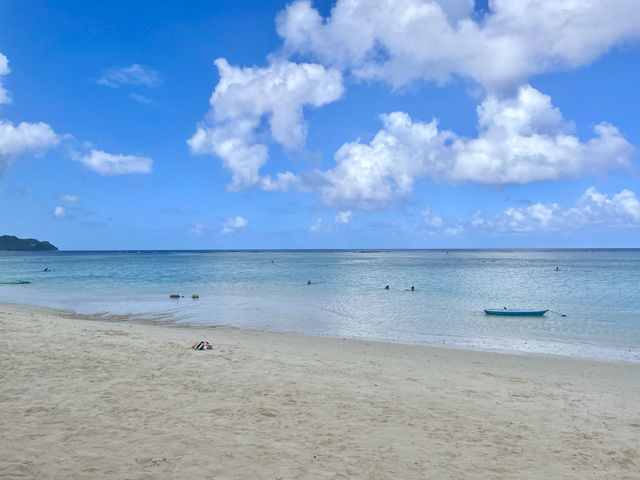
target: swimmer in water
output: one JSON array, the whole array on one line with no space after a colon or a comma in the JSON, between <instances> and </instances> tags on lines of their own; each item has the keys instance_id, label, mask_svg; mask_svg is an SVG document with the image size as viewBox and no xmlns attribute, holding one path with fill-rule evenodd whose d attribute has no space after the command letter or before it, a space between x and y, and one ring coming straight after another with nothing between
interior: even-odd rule
<instances>
[{"instance_id":1,"label":"swimmer in water","mask_svg":"<svg viewBox=\"0 0 640 480\"><path fill-rule=\"evenodd\" d=\"M391 289L390 288L389 285L386 285L385 288L387 290Z\"/></svg>"},{"instance_id":2,"label":"swimmer in water","mask_svg":"<svg viewBox=\"0 0 640 480\"><path fill-rule=\"evenodd\" d=\"M312 283L309 279L307 282L307 285L311 285Z\"/></svg>"},{"instance_id":3,"label":"swimmer in water","mask_svg":"<svg viewBox=\"0 0 640 480\"><path fill-rule=\"evenodd\" d=\"M413 291L415 291L415 289L413 285L410 290Z\"/></svg>"}]
</instances>

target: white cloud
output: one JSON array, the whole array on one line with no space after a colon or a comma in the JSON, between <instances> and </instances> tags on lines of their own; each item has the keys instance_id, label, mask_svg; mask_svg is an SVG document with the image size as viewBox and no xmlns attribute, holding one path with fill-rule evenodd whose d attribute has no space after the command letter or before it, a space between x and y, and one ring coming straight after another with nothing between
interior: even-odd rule
<instances>
[{"instance_id":1,"label":"white cloud","mask_svg":"<svg viewBox=\"0 0 640 480\"><path fill-rule=\"evenodd\" d=\"M154 102L152 100L145 96L140 94L134 93L130 93L130 98L139 103L145 105L152 105Z\"/></svg>"},{"instance_id":2,"label":"white cloud","mask_svg":"<svg viewBox=\"0 0 640 480\"><path fill-rule=\"evenodd\" d=\"M194 223L190 232L196 235L201 235L205 232L206 226L205 224L201 223Z\"/></svg>"},{"instance_id":3,"label":"white cloud","mask_svg":"<svg viewBox=\"0 0 640 480\"><path fill-rule=\"evenodd\" d=\"M68 203L76 203L79 199L79 197L75 195L69 194L64 194L60 195L60 200L61 200Z\"/></svg>"},{"instance_id":4,"label":"white cloud","mask_svg":"<svg viewBox=\"0 0 640 480\"><path fill-rule=\"evenodd\" d=\"M334 217L333 222L336 225L342 225L347 224L352 220L353 216L352 212L350 211L341 211Z\"/></svg>"},{"instance_id":5,"label":"white cloud","mask_svg":"<svg viewBox=\"0 0 640 480\"><path fill-rule=\"evenodd\" d=\"M64 207L62 206L56 206L54 210L54 216L57 218L61 218L66 216L66 211Z\"/></svg>"},{"instance_id":6,"label":"white cloud","mask_svg":"<svg viewBox=\"0 0 640 480\"><path fill-rule=\"evenodd\" d=\"M431 80L442 84L454 76L471 78L492 91L515 88L534 74L586 65L615 46L640 36L640 12L636 0L611 0L606 2L566 0L494 0L490 2L490 11L481 19L474 20L471 3L460 0L453 2L425 0L338 0L327 19L322 18L308 0L300 0L289 5L277 18L277 31L284 40L284 52L307 54L325 64L348 70L362 78L384 80L397 87L418 80Z\"/></svg>"},{"instance_id":7,"label":"white cloud","mask_svg":"<svg viewBox=\"0 0 640 480\"><path fill-rule=\"evenodd\" d=\"M535 203L524 208L509 208L493 222L490 221L486 223L499 229L517 232L538 231L548 231L560 229L566 221L566 213L562 211L560 205L553 203L545 204L539 203Z\"/></svg>"},{"instance_id":8,"label":"white cloud","mask_svg":"<svg viewBox=\"0 0 640 480\"><path fill-rule=\"evenodd\" d=\"M456 162L448 176L455 181L470 180L486 184L526 183L564 178L575 178L583 174L600 174L613 169L628 166L634 149L613 125L602 123L595 126L596 136L584 143L569 133L571 126L565 123L559 110L552 105L550 97L527 85L519 89L518 98L501 100L491 94L478 108L478 121L479 136L472 140L457 139L452 146Z\"/></svg>"},{"instance_id":9,"label":"white cloud","mask_svg":"<svg viewBox=\"0 0 640 480\"><path fill-rule=\"evenodd\" d=\"M337 166L327 171L318 173L326 180L325 184L319 187L323 203L340 208L348 207L369 210L388 207L395 198L406 196L411 193L414 182L428 173L436 175L451 163L446 157L445 141L453 135L449 132L439 132L436 121L425 124L411 121L407 114L399 112L381 116L384 127L369 144L363 144L358 141L344 144L335 155Z\"/></svg>"},{"instance_id":10,"label":"white cloud","mask_svg":"<svg viewBox=\"0 0 640 480\"><path fill-rule=\"evenodd\" d=\"M629 226L640 226L640 202L633 191L625 189L609 198L606 194L599 193L594 187L587 189L577 202L575 208L571 210L573 215L583 224L599 224Z\"/></svg>"},{"instance_id":11,"label":"white cloud","mask_svg":"<svg viewBox=\"0 0 640 480\"><path fill-rule=\"evenodd\" d=\"M462 222L455 219L443 217L435 214L432 212L430 207L426 207L424 211L421 212L422 218L422 223L421 227L425 230L427 234L432 236L438 234L443 234L447 236L455 236L461 234L465 229Z\"/></svg>"},{"instance_id":12,"label":"white cloud","mask_svg":"<svg viewBox=\"0 0 640 480\"><path fill-rule=\"evenodd\" d=\"M56 147L63 138L74 139L70 134L61 136L55 133L51 126L42 122L35 123L21 122L16 126L11 122L0 119L0 176L4 173L12 157L28 152L37 155L43 154L46 150ZM96 172L106 176L133 173L149 173L153 162L150 158L127 155L116 155L93 149L89 154L83 155L71 151L70 156L76 160L80 161ZM150 86L158 81L157 76L152 70L136 65L125 69L109 71L114 75L104 76L121 83L146 84ZM0 77L9 73L7 57L0 53ZM7 91L0 85L0 103L6 103L10 101ZM62 195L61 200L73 203L78 198L71 195Z\"/></svg>"},{"instance_id":13,"label":"white cloud","mask_svg":"<svg viewBox=\"0 0 640 480\"><path fill-rule=\"evenodd\" d=\"M455 236L459 235L464 232L464 228L460 225L457 225L445 228L444 233L445 235L450 236Z\"/></svg>"},{"instance_id":14,"label":"white cloud","mask_svg":"<svg viewBox=\"0 0 640 480\"><path fill-rule=\"evenodd\" d=\"M474 6L475 0L435 0L446 15L449 23L455 25L460 20L472 16L474 11Z\"/></svg>"},{"instance_id":15,"label":"white cloud","mask_svg":"<svg viewBox=\"0 0 640 480\"><path fill-rule=\"evenodd\" d=\"M485 221L481 216L482 213L481 210L475 210L472 216L471 225L471 226L477 228L481 228L485 223Z\"/></svg>"},{"instance_id":16,"label":"white cloud","mask_svg":"<svg viewBox=\"0 0 640 480\"><path fill-rule=\"evenodd\" d=\"M525 232L542 231L547 232L573 230L592 225L596 225L612 227L640 227L640 201L632 191L625 189L610 197L606 194L598 192L594 187L589 187L571 208L564 209L557 203L544 203L537 202L526 207L516 208L512 207L489 219L480 219L479 214L473 216L476 228L489 231Z\"/></svg>"},{"instance_id":17,"label":"white cloud","mask_svg":"<svg viewBox=\"0 0 640 480\"><path fill-rule=\"evenodd\" d=\"M45 151L58 145L60 138L48 124L40 122L38 123L32 123L22 122L16 126L11 122L0 120L0 176L4 173L12 157L28 152L38 155L42 155Z\"/></svg>"},{"instance_id":18,"label":"white cloud","mask_svg":"<svg viewBox=\"0 0 640 480\"><path fill-rule=\"evenodd\" d=\"M162 84L159 74L154 70L145 66L137 64L133 64L128 67L116 67L106 70L103 76L97 82L108 87L117 88L122 85L142 85L148 87L155 87Z\"/></svg>"},{"instance_id":19,"label":"white cloud","mask_svg":"<svg viewBox=\"0 0 640 480\"><path fill-rule=\"evenodd\" d=\"M395 201L410 194L416 181L426 177L453 183L468 181L491 185L516 184L576 177L586 174L601 174L613 169L629 166L633 148L613 125L602 123L595 127L596 136L585 143L570 133L572 126L563 120L560 111L551 104L550 98L529 86L520 88L516 99L501 99L493 95L488 96L478 108L478 136L474 139L468 139L446 130L439 130L437 120L426 123L414 121L404 112L396 112L381 116L383 127L367 145L357 141L344 144L335 155L336 167L323 172L316 172L326 183L319 186L322 202L332 207L371 210L391 207Z\"/></svg>"},{"instance_id":20,"label":"white cloud","mask_svg":"<svg viewBox=\"0 0 640 480\"><path fill-rule=\"evenodd\" d=\"M613 0L605 6L597 2L534 0L495 0L482 18L473 10L473 0L338 0L326 20L307 1L300 0L288 5L276 18L277 31L284 40L282 51L270 57L271 63L267 68L242 68L230 66L225 59L215 60L221 77L210 99L211 111L188 142L193 153L217 155L232 175L230 190L254 189L287 191L293 187L319 191L323 204L343 210L389 208L412 193L415 182L425 177L452 183L469 181L493 185L516 184L601 174L630 164L633 148L615 127L605 122L596 125L594 137L584 142L572 133L572 128L548 97L523 82L532 74L586 65L612 47L640 36L640 13L631 7L635 0ZM303 116L304 106L318 107L336 100L343 92L341 69L361 78L387 81L395 88L421 79L445 83L453 77L470 78L484 86L488 93L478 109L478 137L464 138L451 131L439 129L437 119L427 123L415 121L401 111L381 116L383 127L368 144L358 140L344 144L335 155L336 165L329 170L308 172L299 176L287 171L273 176L259 173L269 157L268 142L273 139L287 149L302 149L308 131ZM328 66L284 61L287 55L318 60Z\"/></svg>"},{"instance_id":21,"label":"white cloud","mask_svg":"<svg viewBox=\"0 0 640 480\"><path fill-rule=\"evenodd\" d=\"M198 125L197 132L187 141L192 152L198 154L212 154L221 158L225 167L232 172L231 191L254 187L266 190L286 190L296 177L290 172L278 174L276 178L261 176L259 170L268 160L268 148L264 143L264 133L258 131L263 119L267 121L270 136L287 149L299 149L303 147L307 133L307 127L303 117L303 107L318 107L334 101L343 94L342 78L339 71L312 64L276 61L265 68L242 68L230 66L225 59L217 59L214 63L218 67L220 79L210 99L211 110L207 121Z\"/></svg>"},{"instance_id":22,"label":"white cloud","mask_svg":"<svg viewBox=\"0 0 640 480\"><path fill-rule=\"evenodd\" d=\"M323 219L319 218L309 227L310 232L319 232L322 226L322 220Z\"/></svg>"},{"instance_id":23,"label":"white cloud","mask_svg":"<svg viewBox=\"0 0 640 480\"><path fill-rule=\"evenodd\" d=\"M51 127L45 123L32 123L22 122L16 126L11 122L0 120L0 156L4 156L17 155L26 151L32 151L37 153L41 153L56 146L60 140Z\"/></svg>"},{"instance_id":24,"label":"white cloud","mask_svg":"<svg viewBox=\"0 0 640 480\"><path fill-rule=\"evenodd\" d=\"M248 221L240 216L226 218L223 224L222 233L224 234L228 234L240 229L246 228L248 225Z\"/></svg>"},{"instance_id":25,"label":"white cloud","mask_svg":"<svg viewBox=\"0 0 640 480\"><path fill-rule=\"evenodd\" d=\"M611 196L597 191L595 187L590 187L578 198L573 206L566 209L556 203L535 202L525 207L510 207L499 213L483 218L481 210L474 211L470 220L459 219L435 215L428 206L422 213L422 219L418 229L430 236L443 235L454 236L469 230L491 235L498 233L536 233L574 231L594 226L614 228L640 228L640 200L633 191L625 189Z\"/></svg>"},{"instance_id":26,"label":"white cloud","mask_svg":"<svg viewBox=\"0 0 640 480\"><path fill-rule=\"evenodd\" d=\"M103 151L92 149L90 153L81 157L79 160L92 170L104 176L113 176L127 174L147 174L151 172L153 162L151 158L131 155L115 154L107 153Z\"/></svg>"},{"instance_id":27,"label":"white cloud","mask_svg":"<svg viewBox=\"0 0 640 480\"><path fill-rule=\"evenodd\" d=\"M3 86L1 77L11 72L8 66L8 59L4 54L0 53L0 104L6 104L11 103L11 99L9 93Z\"/></svg>"},{"instance_id":28,"label":"white cloud","mask_svg":"<svg viewBox=\"0 0 640 480\"><path fill-rule=\"evenodd\" d=\"M0 119L0 177L4 173L12 157L28 152L37 155L42 155L47 150L55 147L60 143L60 138L48 124L41 122L35 123L21 122L16 126L11 122L6 120ZM0 104L10 103L11 99L9 93L3 86L1 77L11 72L8 66L8 59L4 54L0 53Z\"/></svg>"},{"instance_id":29,"label":"white cloud","mask_svg":"<svg viewBox=\"0 0 640 480\"><path fill-rule=\"evenodd\" d=\"M424 224L430 227L437 228L442 227L444 222L442 217L439 216L432 213L430 207L426 207L426 208L422 213Z\"/></svg>"}]
</instances>

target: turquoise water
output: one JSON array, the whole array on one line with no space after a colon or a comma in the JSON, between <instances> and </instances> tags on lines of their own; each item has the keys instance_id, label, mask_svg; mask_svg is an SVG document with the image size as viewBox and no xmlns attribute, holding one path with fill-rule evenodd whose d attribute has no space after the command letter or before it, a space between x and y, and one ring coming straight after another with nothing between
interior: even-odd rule
<instances>
[{"instance_id":1,"label":"turquoise water","mask_svg":"<svg viewBox=\"0 0 640 480\"><path fill-rule=\"evenodd\" d=\"M405 251L281 251L0 253L0 281L29 280L29 285L0 285L0 301L70 309L83 313L170 315L173 320L319 335L493 350L547 353L614 360L640 361L640 250L413 250ZM504 307L515 309L552 309L543 317L496 317L484 315L483 308ZM185 296L175 301L168 297L174 292ZM191 300L192 293L199 293L199 300Z\"/></svg>"}]
</instances>

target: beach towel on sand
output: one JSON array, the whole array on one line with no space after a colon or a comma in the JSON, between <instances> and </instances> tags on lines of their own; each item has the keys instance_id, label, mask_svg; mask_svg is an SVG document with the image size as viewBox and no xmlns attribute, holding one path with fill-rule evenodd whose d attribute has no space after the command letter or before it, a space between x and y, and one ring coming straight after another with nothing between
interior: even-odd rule
<instances>
[{"instance_id":1,"label":"beach towel on sand","mask_svg":"<svg viewBox=\"0 0 640 480\"><path fill-rule=\"evenodd\" d=\"M212 350L214 346L207 341L202 341L198 343L194 343L192 346L192 349L197 350Z\"/></svg>"}]
</instances>

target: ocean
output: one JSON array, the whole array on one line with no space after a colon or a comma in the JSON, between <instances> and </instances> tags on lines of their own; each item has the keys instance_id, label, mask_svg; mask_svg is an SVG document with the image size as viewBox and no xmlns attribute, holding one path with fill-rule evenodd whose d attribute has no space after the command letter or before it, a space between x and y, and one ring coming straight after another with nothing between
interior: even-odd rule
<instances>
[{"instance_id":1,"label":"ocean","mask_svg":"<svg viewBox=\"0 0 640 480\"><path fill-rule=\"evenodd\" d=\"M0 284L0 301L67 309L86 314L133 314L176 321L345 338L351 338L496 351L551 354L616 361L640 362L640 249L603 250L353 250L212 251L0 252L0 281L26 280L31 283L22 285ZM484 315L483 308L505 308L514 309L551 309L542 317L508 317ZM172 294L182 295L177 299L168 298Z\"/></svg>"}]
</instances>

